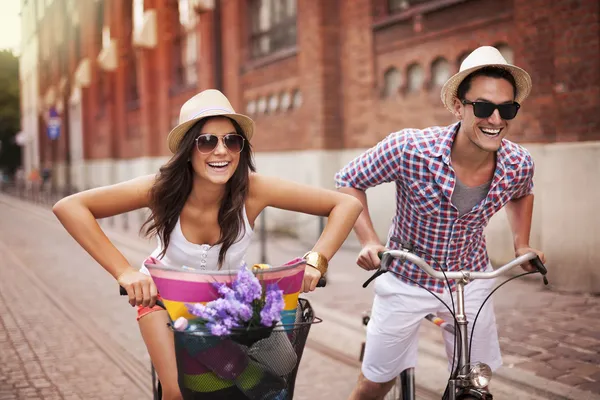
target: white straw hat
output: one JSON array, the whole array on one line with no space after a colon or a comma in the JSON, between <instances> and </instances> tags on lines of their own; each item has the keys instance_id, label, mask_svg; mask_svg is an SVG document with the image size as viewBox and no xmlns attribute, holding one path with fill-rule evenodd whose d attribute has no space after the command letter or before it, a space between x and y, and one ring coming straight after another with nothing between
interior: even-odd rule
<instances>
[{"instance_id":1,"label":"white straw hat","mask_svg":"<svg viewBox=\"0 0 600 400\"><path fill-rule=\"evenodd\" d=\"M176 127L172 129L167 138L169 150L173 153L175 153L183 137L196 122L204 118L218 116L228 117L237 122L243 131L248 141L253 136L254 128L254 121L249 117L245 115L236 113L226 96L218 90L213 89L209 89L199 93L188 100L184 103L180 110L179 123Z\"/></svg>"},{"instance_id":2,"label":"white straw hat","mask_svg":"<svg viewBox=\"0 0 600 400\"><path fill-rule=\"evenodd\" d=\"M515 101L520 104L529 96L532 86L531 78L528 73L522 69L518 67L508 63L497 49L491 46L483 46L476 49L465 58L461 65L458 73L449 78L442 88L441 93L441 99L448 110L453 111L453 102L457 95L457 90L462 81L470 74L485 67L495 67L507 70L514 77L516 85L516 97Z\"/></svg>"}]
</instances>

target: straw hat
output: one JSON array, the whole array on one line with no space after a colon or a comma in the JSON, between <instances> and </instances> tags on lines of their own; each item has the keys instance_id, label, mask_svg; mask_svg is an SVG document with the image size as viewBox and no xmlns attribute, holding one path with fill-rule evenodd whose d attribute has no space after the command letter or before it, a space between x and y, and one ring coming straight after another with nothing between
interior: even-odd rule
<instances>
[{"instance_id":1,"label":"straw hat","mask_svg":"<svg viewBox=\"0 0 600 400\"><path fill-rule=\"evenodd\" d=\"M254 121L248 116L236 113L229 101L224 94L217 90L213 89L209 89L201 92L184 103L180 110L179 123L176 127L172 129L167 138L169 150L174 154L177 150L178 146L184 136L193 125L198 121L204 118L216 116L222 116L230 118L238 123L249 141L252 137L254 129Z\"/></svg>"},{"instance_id":2,"label":"straw hat","mask_svg":"<svg viewBox=\"0 0 600 400\"><path fill-rule=\"evenodd\" d=\"M496 67L504 69L511 73L515 80L516 86L516 97L515 101L521 104L528 96L531 90L532 84L531 79L528 73L519 67L509 64L495 47L487 46L482 46L470 53L461 64L460 68L458 73L449 78L442 88L441 93L441 97L442 101L448 110L453 111L453 102L457 95L457 90L462 81L470 74L477 70L486 67Z\"/></svg>"}]
</instances>

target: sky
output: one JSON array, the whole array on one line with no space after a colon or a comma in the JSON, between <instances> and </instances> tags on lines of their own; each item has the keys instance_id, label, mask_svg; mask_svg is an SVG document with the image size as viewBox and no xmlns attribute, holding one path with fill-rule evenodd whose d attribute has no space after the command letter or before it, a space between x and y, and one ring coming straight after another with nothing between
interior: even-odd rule
<instances>
[{"instance_id":1,"label":"sky","mask_svg":"<svg viewBox=\"0 0 600 400\"><path fill-rule=\"evenodd\" d=\"M20 25L20 18L19 14L20 10L20 0L0 0L0 49L10 49L16 52L18 52L20 45L21 30Z\"/></svg>"}]
</instances>

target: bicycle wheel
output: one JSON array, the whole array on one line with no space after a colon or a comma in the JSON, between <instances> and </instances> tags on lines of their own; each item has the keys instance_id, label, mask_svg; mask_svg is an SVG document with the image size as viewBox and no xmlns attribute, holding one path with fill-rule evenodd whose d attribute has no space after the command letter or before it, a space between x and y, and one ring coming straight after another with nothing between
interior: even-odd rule
<instances>
[{"instance_id":1,"label":"bicycle wheel","mask_svg":"<svg viewBox=\"0 0 600 400\"><path fill-rule=\"evenodd\" d=\"M402 400L402 392L401 390L402 386L401 381L399 375L394 381L394 385L386 395L383 400Z\"/></svg>"}]
</instances>

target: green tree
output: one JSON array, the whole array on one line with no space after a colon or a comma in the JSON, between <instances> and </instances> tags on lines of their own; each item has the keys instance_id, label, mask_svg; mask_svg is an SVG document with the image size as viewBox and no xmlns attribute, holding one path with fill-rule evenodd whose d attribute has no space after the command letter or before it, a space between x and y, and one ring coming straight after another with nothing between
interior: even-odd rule
<instances>
[{"instance_id":1,"label":"green tree","mask_svg":"<svg viewBox=\"0 0 600 400\"><path fill-rule=\"evenodd\" d=\"M21 165L21 148L15 142L15 136L20 129L20 94L19 71L19 60L11 51L3 50L0 53L0 141L1 145L0 150L0 170L5 169L11 174Z\"/></svg>"}]
</instances>

